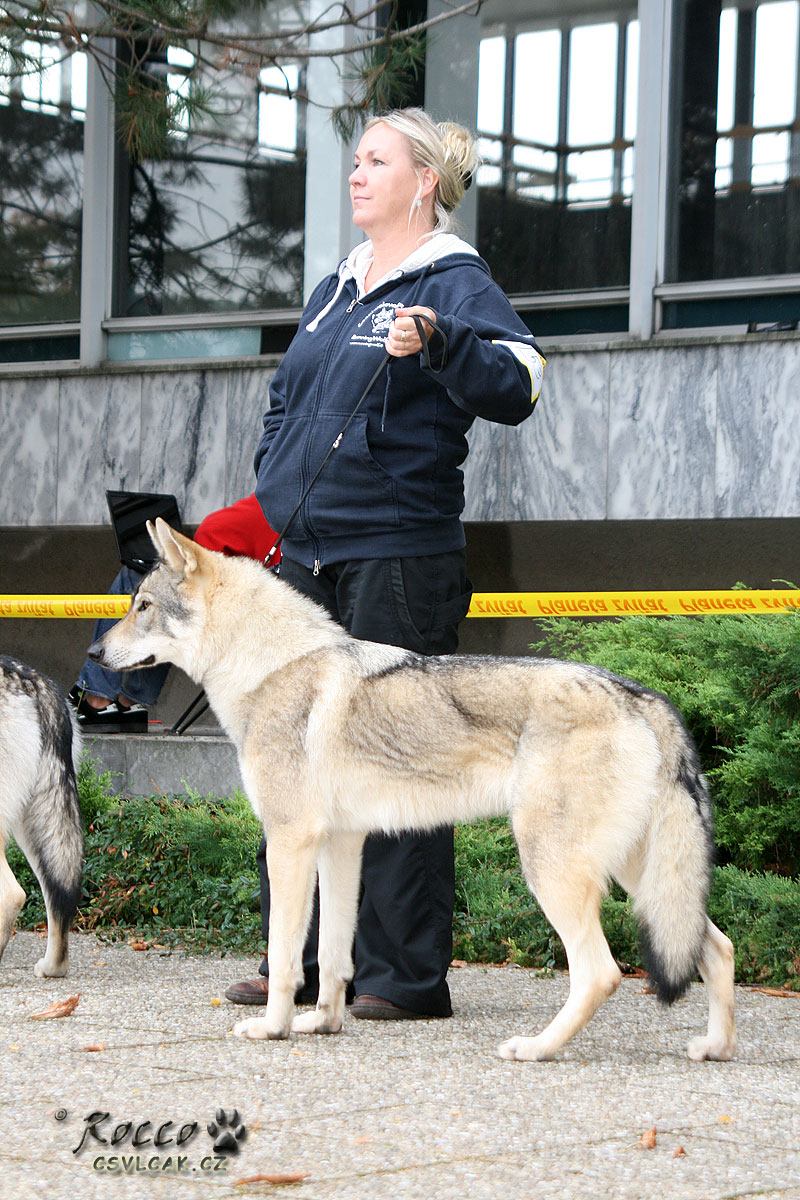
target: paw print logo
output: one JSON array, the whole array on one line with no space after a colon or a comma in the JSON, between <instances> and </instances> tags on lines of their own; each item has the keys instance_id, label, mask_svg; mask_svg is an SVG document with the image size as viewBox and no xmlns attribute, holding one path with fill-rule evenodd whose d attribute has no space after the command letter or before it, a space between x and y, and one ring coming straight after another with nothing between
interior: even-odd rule
<instances>
[{"instance_id":1,"label":"paw print logo","mask_svg":"<svg viewBox=\"0 0 800 1200\"><path fill-rule=\"evenodd\" d=\"M215 1119L208 1123L207 1130L210 1136L214 1139L213 1146L214 1151L219 1154L237 1154L241 1143L246 1139L246 1128L241 1121L238 1110L234 1109L228 1114L223 1108L216 1109Z\"/></svg>"}]
</instances>

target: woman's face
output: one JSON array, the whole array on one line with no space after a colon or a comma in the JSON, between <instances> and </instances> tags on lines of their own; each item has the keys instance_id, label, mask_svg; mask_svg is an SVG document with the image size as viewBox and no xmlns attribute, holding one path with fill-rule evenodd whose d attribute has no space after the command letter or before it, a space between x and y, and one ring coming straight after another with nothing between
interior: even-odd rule
<instances>
[{"instance_id":1,"label":"woman's face","mask_svg":"<svg viewBox=\"0 0 800 1200\"><path fill-rule=\"evenodd\" d=\"M350 195L353 208L353 222L372 238L396 232L406 233L409 229L409 215L416 211L429 216L431 206L430 198L437 182L436 175L428 168L423 168L419 177L412 163L408 141L402 133L382 123L378 123L365 132L354 155L354 169L349 177ZM423 228L414 231L420 234L427 231L431 221L426 220ZM421 211L414 208L418 193L422 203Z\"/></svg>"}]
</instances>

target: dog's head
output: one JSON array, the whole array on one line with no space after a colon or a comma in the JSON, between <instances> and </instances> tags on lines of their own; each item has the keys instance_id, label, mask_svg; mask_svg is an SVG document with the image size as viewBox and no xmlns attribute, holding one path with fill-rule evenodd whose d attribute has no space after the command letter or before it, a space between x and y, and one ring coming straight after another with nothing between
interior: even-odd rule
<instances>
[{"instance_id":1,"label":"dog's head","mask_svg":"<svg viewBox=\"0 0 800 1200\"><path fill-rule=\"evenodd\" d=\"M131 606L126 616L89 647L88 656L103 667L117 671L125 671L169 662L179 666L194 679L198 676L197 652L202 642L202 599L209 581L214 576L216 555L169 527L160 517L154 525L148 521L148 532L159 557L158 563L142 580L132 599Z\"/></svg>"}]
</instances>

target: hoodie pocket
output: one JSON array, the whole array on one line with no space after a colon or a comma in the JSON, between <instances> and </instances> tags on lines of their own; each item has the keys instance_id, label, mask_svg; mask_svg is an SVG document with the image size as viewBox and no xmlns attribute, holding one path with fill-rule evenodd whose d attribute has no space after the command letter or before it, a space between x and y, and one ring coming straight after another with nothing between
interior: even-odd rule
<instances>
[{"instance_id":1,"label":"hoodie pocket","mask_svg":"<svg viewBox=\"0 0 800 1200\"><path fill-rule=\"evenodd\" d=\"M400 524L396 481L372 456L368 441L366 415L358 414L348 427L339 444L323 467L289 533L292 539L302 538L302 531L320 537L345 536L350 532L381 532L396 529ZM311 423L308 418L285 418L268 454L260 463L257 494L272 527L281 530L300 500L303 491L319 468L350 415L325 413Z\"/></svg>"},{"instance_id":2,"label":"hoodie pocket","mask_svg":"<svg viewBox=\"0 0 800 1200\"><path fill-rule=\"evenodd\" d=\"M396 481L373 456L367 434L368 419L366 414L358 414L347 428L337 448L332 454L309 495L306 507L311 525L321 535L341 535L349 529L379 533L400 526L400 520ZM312 441L311 474L316 470L347 421L347 416L325 414L316 421Z\"/></svg>"}]
</instances>

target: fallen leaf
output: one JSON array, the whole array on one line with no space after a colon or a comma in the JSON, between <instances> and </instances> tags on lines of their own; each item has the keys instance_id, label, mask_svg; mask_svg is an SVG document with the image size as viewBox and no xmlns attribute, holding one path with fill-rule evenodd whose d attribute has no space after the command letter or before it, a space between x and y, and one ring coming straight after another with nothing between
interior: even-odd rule
<instances>
[{"instance_id":1,"label":"fallen leaf","mask_svg":"<svg viewBox=\"0 0 800 1200\"><path fill-rule=\"evenodd\" d=\"M11 1051L19 1051L21 1045L17 1044L10 1044L7 1048Z\"/></svg>"},{"instance_id":2,"label":"fallen leaf","mask_svg":"<svg viewBox=\"0 0 800 1200\"><path fill-rule=\"evenodd\" d=\"M136 941L129 943L131 949L135 951L145 951L147 948L147 944L142 941Z\"/></svg>"},{"instance_id":3,"label":"fallen leaf","mask_svg":"<svg viewBox=\"0 0 800 1200\"><path fill-rule=\"evenodd\" d=\"M724 1114L718 1117L718 1123L724 1124L728 1124L731 1122L731 1118L728 1114Z\"/></svg>"},{"instance_id":4,"label":"fallen leaf","mask_svg":"<svg viewBox=\"0 0 800 1200\"><path fill-rule=\"evenodd\" d=\"M687 1152L685 1150L682 1145L678 1145L673 1154L673 1158L677 1158L683 1156L687 1156Z\"/></svg>"},{"instance_id":5,"label":"fallen leaf","mask_svg":"<svg viewBox=\"0 0 800 1200\"><path fill-rule=\"evenodd\" d=\"M469 965L465 960L452 959L450 966L453 969L457 969L465 967Z\"/></svg>"},{"instance_id":6,"label":"fallen leaf","mask_svg":"<svg viewBox=\"0 0 800 1200\"><path fill-rule=\"evenodd\" d=\"M373 1139L371 1135L363 1135L363 1136L352 1138L352 1144L357 1145L361 1145L365 1144L370 1143Z\"/></svg>"},{"instance_id":7,"label":"fallen leaf","mask_svg":"<svg viewBox=\"0 0 800 1200\"><path fill-rule=\"evenodd\" d=\"M214 997L210 1002L212 1007L213 1006L220 1006L222 1002L220 998Z\"/></svg>"},{"instance_id":8,"label":"fallen leaf","mask_svg":"<svg viewBox=\"0 0 800 1200\"><path fill-rule=\"evenodd\" d=\"M292 1173L265 1173L239 1179L233 1181L234 1186L245 1186L256 1183L263 1182L280 1185L297 1183L310 1178L310 1172L296 1172Z\"/></svg>"},{"instance_id":9,"label":"fallen leaf","mask_svg":"<svg viewBox=\"0 0 800 1200\"><path fill-rule=\"evenodd\" d=\"M30 1019L53 1019L68 1016L74 1011L78 1004L81 994L79 993L62 1000L54 1003L43 1011L31 1015Z\"/></svg>"},{"instance_id":10,"label":"fallen leaf","mask_svg":"<svg viewBox=\"0 0 800 1200\"><path fill-rule=\"evenodd\" d=\"M790 989L759 986L752 989L752 990L769 996L785 998L800 998L800 992L794 991Z\"/></svg>"},{"instance_id":11,"label":"fallen leaf","mask_svg":"<svg viewBox=\"0 0 800 1200\"><path fill-rule=\"evenodd\" d=\"M657 1133L656 1127L653 1127L644 1133L637 1145L642 1148L647 1149L654 1149L656 1145Z\"/></svg>"},{"instance_id":12,"label":"fallen leaf","mask_svg":"<svg viewBox=\"0 0 800 1200\"><path fill-rule=\"evenodd\" d=\"M87 1052L99 1052L105 1049L105 1042L98 1042L84 1045L83 1049Z\"/></svg>"},{"instance_id":13,"label":"fallen leaf","mask_svg":"<svg viewBox=\"0 0 800 1200\"><path fill-rule=\"evenodd\" d=\"M641 990L641 994L646 995L653 995L657 994L656 988L651 985L644 985Z\"/></svg>"},{"instance_id":14,"label":"fallen leaf","mask_svg":"<svg viewBox=\"0 0 800 1200\"><path fill-rule=\"evenodd\" d=\"M104 966L108 963L104 960L93 960L93 961L92 965L99 966Z\"/></svg>"}]
</instances>

